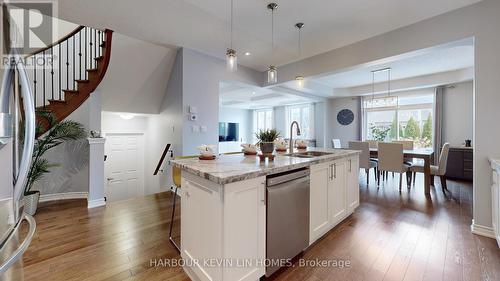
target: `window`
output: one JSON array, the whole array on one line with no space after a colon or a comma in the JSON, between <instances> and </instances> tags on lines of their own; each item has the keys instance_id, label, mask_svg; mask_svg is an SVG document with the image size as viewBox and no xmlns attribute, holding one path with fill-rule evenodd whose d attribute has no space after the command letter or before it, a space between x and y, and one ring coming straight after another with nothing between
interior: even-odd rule
<instances>
[{"instance_id":1,"label":"window","mask_svg":"<svg viewBox=\"0 0 500 281\"><path fill-rule=\"evenodd\" d=\"M314 139L314 104L303 104L301 105L286 106L286 137L289 138L290 134L289 130L290 126L293 121L297 121L300 126L301 134L300 139ZM295 129L293 137L297 138Z\"/></svg>"},{"instance_id":2,"label":"window","mask_svg":"<svg viewBox=\"0 0 500 281\"><path fill-rule=\"evenodd\" d=\"M413 140L415 143L415 147L432 147L433 137L433 115L434 95L432 91L407 94L403 94L387 97L367 97L363 99L363 112L364 116L363 133L365 139L371 139L380 141L403 140Z\"/></svg>"},{"instance_id":3,"label":"window","mask_svg":"<svg viewBox=\"0 0 500 281\"><path fill-rule=\"evenodd\" d=\"M274 127L273 124L273 109L260 109L258 110L254 110L253 119L254 117L254 123L253 121L254 126L253 131L256 132L263 130L271 129Z\"/></svg>"}]
</instances>

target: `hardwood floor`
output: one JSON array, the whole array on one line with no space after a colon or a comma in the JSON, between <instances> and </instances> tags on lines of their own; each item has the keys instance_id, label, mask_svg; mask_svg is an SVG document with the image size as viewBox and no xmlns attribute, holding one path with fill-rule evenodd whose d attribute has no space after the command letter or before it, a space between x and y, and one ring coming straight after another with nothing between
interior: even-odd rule
<instances>
[{"instance_id":1,"label":"hardwood floor","mask_svg":"<svg viewBox=\"0 0 500 281\"><path fill-rule=\"evenodd\" d=\"M361 204L355 213L307 250L302 258L306 260L332 260L349 262L351 266L339 267L299 267L299 262L270 279L279 280L500 280L500 252L494 240L475 235L470 232L472 205L472 188L470 184L448 181L449 194L444 195L439 185L432 187L432 200L426 199L423 193L423 179L419 177L415 187L398 192L399 179L397 175L378 188L372 178L368 188L365 179L360 179ZM87 210L84 201L75 200L42 204L36 216L38 227L35 238L25 255L22 267L13 268L23 274L25 280L189 280L180 267L151 267L150 260L164 258L180 258L168 239L171 204L171 193L164 193L121 202L110 203L107 207ZM175 231L179 232L178 213Z\"/></svg>"}]
</instances>

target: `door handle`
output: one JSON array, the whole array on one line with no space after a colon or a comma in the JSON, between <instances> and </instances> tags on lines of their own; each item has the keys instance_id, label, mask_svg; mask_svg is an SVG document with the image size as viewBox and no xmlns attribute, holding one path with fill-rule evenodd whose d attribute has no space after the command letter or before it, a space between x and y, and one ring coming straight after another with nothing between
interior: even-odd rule
<instances>
[{"instance_id":1,"label":"door handle","mask_svg":"<svg viewBox=\"0 0 500 281\"><path fill-rule=\"evenodd\" d=\"M330 164L329 168L330 166L330 172L329 179L332 180L333 180L333 164Z\"/></svg>"},{"instance_id":2,"label":"door handle","mask_svg":"<svg viewBox=\"0 0 500 281\"><path fill-rule=\"evenodd\" d=\"M334 170L334 177L336 180L336 163L333 164Z\"/></svg>"},{"instance_id":3,"label":"door handle","mask_svg":"<svg viewBox=\"0 0 500 281\"><path fill-rule=\"evenodd\" d=\"M352 172L352 159L349 159L349 172Z\"/></svg>"},{"instance_id":4,"label":"door handle","mask_svg":"<svg viewBox=\"0 0 500 281\"><path fill-rule=\"evenodd\" d=\"M106 179L109 181L113 180L115 179L110 177Z\"/></svg>"}]
</instances>

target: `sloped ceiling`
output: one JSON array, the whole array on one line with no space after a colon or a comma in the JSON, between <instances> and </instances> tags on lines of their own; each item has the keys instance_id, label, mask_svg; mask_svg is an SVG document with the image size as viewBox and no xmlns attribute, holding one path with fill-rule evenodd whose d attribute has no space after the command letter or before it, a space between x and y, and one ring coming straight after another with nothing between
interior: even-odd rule
<instances>
[{"instance_id":1,"label":"sloped ceiling","mask_svg":"<svg viewBox=\"0 0 500 281\"><path fill-rule=\"evenodd\" d=\"M177 50L172 48L168 48L132 38L115 32L113 36L111 60L105 77L99 86L98 91L102 92L102 110L109 111L143 113L154 114L159 113L161 104L164 96Z\"/></svg>"}]
</instances>

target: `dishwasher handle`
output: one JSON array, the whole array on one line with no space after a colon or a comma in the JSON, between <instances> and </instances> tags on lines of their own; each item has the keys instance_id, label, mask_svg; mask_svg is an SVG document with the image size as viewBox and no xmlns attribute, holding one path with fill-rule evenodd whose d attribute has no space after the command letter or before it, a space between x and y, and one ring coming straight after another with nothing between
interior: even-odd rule
<instances>
[{"instance_id":1,"label":"dishwasher handle","mask_svg":"<svg viewBox=\"0 0 500 281\"><path fill-rule=\"evenodd\" d=\"M302 169L300 170L296 170L288 173L282 174L280 174L276 176L271 176L267 178L267 186L269 187L277 185L291 181L301 178L309 176L309 170L307 169Z\"/></svg>"}]
</instances>

